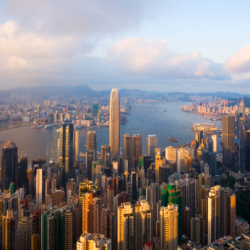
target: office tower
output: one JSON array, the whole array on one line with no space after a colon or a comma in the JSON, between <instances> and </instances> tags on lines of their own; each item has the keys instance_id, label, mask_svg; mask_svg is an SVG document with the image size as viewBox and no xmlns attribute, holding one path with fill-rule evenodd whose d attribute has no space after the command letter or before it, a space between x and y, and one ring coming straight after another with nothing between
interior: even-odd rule
<instances>
[{"instance_id":1,"label":"office tower","mask_svg":"<svg viewBox=\"0 0 250 250\"><path fill-rule=\"evenodd\" d=\"M93 161L92 164L92 179L93 183L96 183L97 180L97 184L99 188L101 186L101 182L102 170L101 171L102 166L101 166L100 162L96 161Z\"/></svg>"},{"instance_id":2,"label":"office tower","mask_svg":"<svg viewBox=\"0 0 250 250\"><path fill-rule=\"evenodd\" d=\"M42 158L40 157L36 159L32 159L31 162L31 166L33 169L35 165L39 165L39 169L40 167L41 169L42 165L46 164L46 158Z\"/></svg>"},{"instance_id":3,"label":"office tower","mask_svg":"<svg viewBox=\"0 0 250 250\"><path fill-rule=\"evenodd\" d=\"M74 161L78 161L79 160L80 148L80 137L79 133L80 134L79 130L75 130L74 132L74 136L73 140L74 144Z\"/></svg>"},{"instance_id":4,"label":"office tower","mask_svg":"<svg viewBox=\"0 0 250 250\"><path fill-rule=\"evenodd\" d=\"M190 208L186 206L183 211L184 218L183 231L184 235L188 237L190 240L190 230L191 226L190 228L191 218L191 212Z\"/></svg>"},{"instance_id":5,"label":"office tower","mask_svg":"<svg viewBox=\"0 0 250 250\"><path fill-rule=\"evenodd\" d=\"M95 157L94 155L94 159L96 159L96 154L97 146L96 139L96 135L95 131L88 131L87 135L86 148L87 151L94 151Z\"/></svg>"},{"instance_id":6,"label":"office tower","mask_svg":"<svg viewBox=\"0 0 250 250\"><path fill-rule=\"evenodd\" d=\"M106 208L102 208L101 223L101 234L110 239L111 239L112 245L112 249L118 249L116 248L117 242L117 220L115 220L115 217L113 212Z\"/></svg>"},{"instance_id":7,"label":"office tower","mask_svg":"<svg viewBox=\"0 0 250 250\"><path fill-rule=\"evenodd\" d=\"M217 166L216 153L212 152L208 154L208 158L209 170L209 174L213 176L215 176L217 173Z\"/></svg>"},{"instance_id":8,"label":"office tower","mask_svg":"<svg viewBox=\"0 0 250 250\"><path fill-rule=\"evenodd\" d=\"M33 171L30 166L27 170L27 177L28 181L27 194L31 195L32 197L34 194L34 178Z\"/></svg>"},{"instance_id":9,"label":"office tower","mask_svg":"<svg viewBox=\"0 0 250 250\"><path fill-rule=\"evenodd\" d=\"M183 216L183 197L179 189L178 191L176 185L172 184L167 184L167 188L166 189L164 188L162 189L161 200L161 206L167 207L168 204L173 204L177 205L178 209L178 244L181 244L182 240L182 234Z\"/></svg>"},{"instance_id":10,"label":"office tower","mask_svg":"<svg viewBox=\"0 0 250 250\"><path fill-rule=\"evenodd\" d=\"M135 238L134 249L142 249L146 242L149 241L151 242L152 238L152 227L151 229L152 223L152 217L150 205L146 200L139 200L134 206L134 216L135 234Z\"/></svg>"},{"instance_id":11,"label":"office tower","mask_svg":"<svg viewBox=\"0 0 250 250\"><path fill-rule=\"evenodd\" d=\"M200 244L199 243L203 246L205 245L205 220L201 215L197 215L196 217L191 219L191 234L190 239L196 243Z\"/></svg>"},{"instance_id":12,"label":"office tower","mask_svg":"<svg viewBox=\"0 0 250 250\"><path fill-rule=\"evenodd\" d=\"M108 145L101 145L101 162L103 166L106 159L106 154L109 153L110 153L110 146Z\"/></svg>"},{"instance_id":13,"label":"office tower","mask_svg":"<svg viewBox=\"0 0 250 250\"><path fill-rule=\"evenodd\" d=\"M40 250L41 248L41 236L40 238L39 234L32 234L31 237L31 250Z\"/></svg>"},{"instance_id":14,"label":"office tower","mask_svg":"<svg viewBox=\"0 0 250 250\"><path fill-rule=\"evenodd\" d=\"M2 231L3 229L2 236L2 249L15 249L16 230L15 225L15 220L12 209L8 209L7 212L7 214L2 216Z\"/></svg>"},{"instance_id":15,"label":"office tower","mask_svg":"<svg viewBox=\"0 0 250 250\"><path fill-rule=\"evenodd\" d=\"M70 250L74 249L73 248L73 217L72 211L68 210L67 210L64 215L65 217L65 226L64 224L65 230L65 241L64 245L65 249Z\"/></svg>"},{"instance_id":16,"label":"office tower","mask_svg":"<svg viewBox=\"0 0 250 250\"><path fill-rule=\"evenodd\" d=\"M61 170L62 176L62 186L66 188L66 184L67 180L73 176L74 157L73 142L73 137L74 129L71 120L67 119L65 119L63 123L62 127L60 130L60 139L59 166Z\"/></svg>"},{"instance_id":17,"label":"office tower","mask_svg":"<svg viewBox=\"0 0 250 250\"><path fill-rule=\"evenodd\" d=\"M4 145L2 151L2 174L1 178L2 182L2 191L9 189L10 183L12 182L16 184L17 186L18 180L18 157L16 144L10 141Z\"/></svg>"},{"instance_id":18,"label":"office tower","mask_svg":"<svg viewBox=\"0 0 250 250\"><path fill-rule=\"evenodd\" d=\"M160 197L160 191L159 184L157 183L152 183L151 185L147 186L146 187L146 200L151 203L153 207L152 216L152 222L153 234L155 235L156 228L155 224L157 220L157 202L159 201Z\"/></svg>"},{"instance_id":19,"label":"office tower","mask_svg":"<svg viewBox=\"0 0 250 250\"><path fill-rule=\"evenodd\" d=\"M191 148L196 149L197 151L199 144L198 146L198 142L195 140L194 139L191 143Z\"/></svg>"},{"instance_id":20,"label":"office tower","mask_svg":"<svg viewBox=\"0 0 250 250\"><path fill-rule=\"evenodd\" d=\"M133 168L136 168L139 164L140 157L142 154L142 138L140 134L136 134L131 137L131 152L132 162Z\"/></svg>"},{"instance_id":21,"label":"office tower","mask_svg":"<svg viewBox=\"0 0 250 250\"><path fill-rule=\"evenodd\" d=\"M195 141L199 142L198 143L199 146L202 142L203 136L203 130L199 131L197 129L194 133L195 137Z\"/></svg>"},{"instance_id":22,"label":"office tower","mask_svg":"<svg viewBox=\"0 0 250 250\"><path fill-rule=\"evenodd\" d=\"M235 237L235 229L236 211L236 197L235 193L231 190L230 189L226 189L225 192L225 201L224 199L225 205L225 214L224 212L225 220L225 235L229 235L233 237Z\"/></svg>"},{"instance_id":23,"label":"office tower","mask_svg":"<svg viewBox=\"0 0 250 250\"><path fill-rule=\"evenodd\" d=\"M165 163L163 165L159 167L159 183L161 184L162 182L167 183L168 183L170 174L170 170L171 170L169 166L169 164Z\"/></svg>"},{"instance_id":24,"label":"office tower","mask_svg":"<svg viewBox=\"0 0 250 250\"><path fill-rule=\"evenodd\" d=\"M131 204L127 202L126 203L122 203L117 209L117 249L120 250L130 249L134 249L135 238L134 223L134 219L133 208Z\"/></svg>"},{"instance_id":25,"label":"office tower","mask_svg":"<svg viewBox=\"0 0 250 250\"><path fill-rule=\"evenodd\" d=\"M20 187L26 186L27 184L27 172L28 162L27 157L26 155L22 155L20 160L19 163L20 171L20 175L18 177L20 183Z\"/></svg>"},{"instance_id":26,"label":"office tower","mask_svg":"<svg viewBox=\"0 0 250 250\"><path fill-rule=\"evenodd\" d=\"M97 116L98 112L99 105L97 104L92 104L92 116Z\"/></svg>"},{"instance_id":27,"label":"office tower","mask_svg":"<svg viewBox=\"0 0 250 250\"><path fill-rule=\"evenodd\" d=\"M247 130L246 133L246 144L245 148L246 164L246 169L249 173L250 169L250 130Z\"/></svg>"},{"instance_id":28,"label":"office tower","mask_svg":"<svg viewBox=\"0 0 250 250\"><path fill-rule=\"evenodd\" d=\"M150 166L152 162L154 162L155 159L152 159L150 155L143 155L143 161L145 173L147 173L147 171Z\"/></svg>"},{"instance_id":29,"label":"office tower","mask_svg":"<svg viewBox=\"0 0 250 250\"><path fill-rule=\"evenodd\" d=\"M81 235L79 240L77 241L76 250L89 250L100 249L111 250L112 248L111 240L108 238L104 237L104 235L98 234L92 234L87 232L83 232L83 234Z\"/></svg>"},{"instance_id":30,"label":"office tower","mask_svg":"<svg viewBox=\"0 0 250 250\"><path fill-rule=\"evenodd\" d=\"M175 205L170 203L167 207L161 207L160 210L160 239L161 249L176 250L178 245L178 230L179 232L178 223L178 205Z\"/></svg>"},{"instance_id":31,"label":"office tower","mask_svg":"<svg viewBox=\"0 0 250 250\"><path fill-rule=\"evenodd\" d=\"M159 167L163 165L163 162L165 162L165 158L164 160L162 155L161 154L161 153L159 149L158 151L155 155L155 182L158 183L159 183Z\"/></svg>"},{"instance_id":32,"label":"office tower","mask_svg":"<svg viewBox=\"0 0 250 250\"><path fill-rule=\"evenodd\" d=\"M183 148L179 148L177 151L177 172L179 172L179 173L184 170L185 165L184 161L185 157L189 156L188 155L188 151L187 150Z\"/></svg>"},{"instance_id":33,"label":"office tower","mask_svg":"<svg viewBox=\"0 0 250 250\"><path fill-rule=\"evenodd\" d=\"M245 105L243 100L243 96L242 99L239 104L239 111L244 114L245 112Z\"/></svg>"},{"instance_id":34,"label":"office tower","mask_svg":"<svg viewBox=\"0 0 250 250\"><path fill-rule=\"evenodd\" d=\"M213 136L212 134L213 148L213 152L218 153L219 151L219 139L218 135L214 134Z\"/></svg>"},{"instance_id":35,"label":"office tower","mask_svg":"<svg viewBox=\"0 0 250 250\"><path fill-rule=\"evenodd\" d=\"M185 205L186 206L190 208L191 217L194 217L195 215L195 209L196 191L196 184L195 180L188 177L186 177L185 180L185 196L186 200ZM178 190L178 185L177 188ZM184 208L184 203L183 206Z\"/></svg>"},{"instance_id":36,"label":"office tower","mask_svg":"<svg viewBox=\"0 0 250 250\"><path fill-rule=\"evenodd\" d=\"M42 204L42 194L43 192L42 193L43 187L42 176L43 175L42 170L43 169L37 169L36 178L36 204Z\"/></svg>"},{"instance_id":37,"label":"office tower","mask_svg":"<svg viewBox=\"0 0 250 250\"><path fill-rule=\"evenodd\" d=\"M155 148L158 147L158 138L155 134L153 135L148 135L147 138L147 154L151 156L152 159L156 158L155 157Z\"/></svg>"},{"instance_id":38,"label":"office tower","mask_svg":"<svg viewBox=\"0 0 250 250\"><path fill-rule=\"evenodd\" d=\"M235 118L234 116L224 115L222 117L222 133L223 153L223 165L228 168L232 168L234 166L234 162L235 144Z\"/></svg>"},{"instance_id":39,"label":"office tower","mask_svg":"<svg viewBox=\"0 0 250 250\"><path fill-rule=\"evenodd\" d=\"M128 171L130 172L132 169L132 162L131 145L131 135L127 134L126 133L123 137L123 159L126 160L124 159L128 160Z\"/></svg>"},{"instance_id":40,"label":"office tower","mask_svg":"<svg viewBox=\"0 0 250 250\"><path fill-rule=\"evenodd\" d=\"M101 220L102 204L101 200L99 198L95 197L96 198L93 198L91 203L89 204L88 219L89 217L88 226L88 232L93 233L100 233L101 231Z\"/></svg>"},{"instance_id":41,"label":"office tower","mask_svg":"<svg viewBox=\"0 0 250 250\"><path fill-rule=\"evenodd\" d=\"M198 183L199 187L201 185L205 185L209 187L213 186L212 185L212 176L208 174L202 173L198 175Z\"/></svg>"},{"instance_id":42,"label":"office tower","mask_svg":"<svg viewBox=\"0 0 250 250\"><path fill-rule=\"evenodd\" d=\"M87 174L87 178L90 180L92 180L92 162L95 161L95 151L91 150L87 150L86 153L86 160Z\"/></svg>"},{"instance_id":43,"label":"office tower","mask_svg":"<svg viewBox=\"0 0 250 250\"><path fill-rule=\"evenodd\" d=\"M212 187L209 193L208 202L208 244L210 244L220 237L224 236L225 230L225 201L224 188L220 188L222 187L218 185L213 187Z\"/></svg>"},{"instance_id":44,"label":"office tower","mask_svg":"<svg viewBox=\"0 0 250 250\"><path fill-rule=\"evenodd\" d=\"M169 161L176 161L177 157L176 159L176 148L175 148L171 146L167 147L165 149L165 158Z\"/></svg>"},{"instance_id":45,"label":"office tower","mask_svg":"<svg viewBox=\"0 0 250 250\"><path fill-rule=\"evenodd\" d=\"M40 116L41 110L41 105L38 105L37 108L37 117L39 120Z\"/></svg>"},{"instance_id":46,"label":"office tower","mask_svg":"<svg viewBox=\"0 0 250 250\"><path fill-rule=\"evenodd\" d=\"M110 144L112 158L116 158L119 157L120 151L120 107L119 94L118 89L112 89L110 97L110 105L109 124L109 146Z\"/></svg>"}]
</instances>

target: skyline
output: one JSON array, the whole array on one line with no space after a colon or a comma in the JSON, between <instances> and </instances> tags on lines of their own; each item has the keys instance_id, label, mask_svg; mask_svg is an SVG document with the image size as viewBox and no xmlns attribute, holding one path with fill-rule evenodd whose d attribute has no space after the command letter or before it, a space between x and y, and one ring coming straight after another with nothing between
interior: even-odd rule
<instances>
[{"instance_id":1,"label":"skyline","mask_svg":"<svg viewBox=\"0 0 250 250\"><path fill-rule=\"evenodd\" d=\"M213 1L207 3L194 0L190 2L178 1L143 1L137 0L132 3L122 3L114 1L78 2L56 1L52 4L48 1L36 1L22 0L20 1L5 1L0 4L0 90L23 86L28 87L43 85L74 85L85 84L96 90L112 89L114 86L118 88L139 89L149 91L157 89L167 92L183 91L188 92L227 91L250 94L248 89L250 65L250 35L246 32L249 19L248 12L249 2L220 1L220 3Z\"/></svg>"}]
</instances>

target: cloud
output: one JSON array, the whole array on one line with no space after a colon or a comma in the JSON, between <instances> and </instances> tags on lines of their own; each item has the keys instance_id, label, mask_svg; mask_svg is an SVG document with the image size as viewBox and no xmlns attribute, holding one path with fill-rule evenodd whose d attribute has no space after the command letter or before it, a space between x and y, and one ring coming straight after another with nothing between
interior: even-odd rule
<instances>
[{"instance_id":1,"label":"cloud","mask_svg":"<svg viewBox=\"0 0 250 250\"><path fill-rule=\"evenodd\" d=\"M132 37L122 40L110 47L110 60L114 65L118 65L126 71L138 75L145 74L154 76L158 76L181 79L181 78L206 79L212 79L221 80L230 79L230 76L223 70L223 65L214 63L212 60L203 58L199 52L195 51L188 54L176 54L169 49L166 39L155 41L157 40L137 38Z\"/></svg>"},{"instance_id":2,"label":"cloud","mask_svg":"<svg viewBox=\"0 0 250 250\"><path fill-rule=\"evenodd\" d=\"M238 51L230 58L227 60L225 64L227 69L234 72L244 73L245 72L250 72L250 44L247 44L247 45L243 47Z\"/></svg>"}]
</instances>

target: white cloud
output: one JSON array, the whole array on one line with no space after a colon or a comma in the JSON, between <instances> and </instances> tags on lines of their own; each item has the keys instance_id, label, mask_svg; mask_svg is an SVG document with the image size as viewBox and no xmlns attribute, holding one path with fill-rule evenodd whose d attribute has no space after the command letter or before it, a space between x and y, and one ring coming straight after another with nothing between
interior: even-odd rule
<instances>
[{"instance_id":1,"label":"white cloud","mask_svg":"<svg viewBox=\"0 0 250 250\"><path fill-rule=\"evenodd\" d=\"M226 68L231 71L240 72L250 72L250 44L247 44L247 45L243 47L238 51L230 58L226 61Z\"/></svg>"},{"instance_id":2,"label":"white cloud","mask_svg":"<svg viewBox=\"0 0 250 250\"><path fill-rule=\"evenodd\" d=\"M229 77L220 64L216 64L211 60L202 57L200 53L196 51L186 54L181 55L173 53L168 47L167 42L165 39L157 41L151 39L133 38L127 38L110 47L110 60L116 65L118 65L126 71L136 74L145 74L157 76L163 76L171 78L195 78L224 79Z\"/></svg>"}]
</instances>

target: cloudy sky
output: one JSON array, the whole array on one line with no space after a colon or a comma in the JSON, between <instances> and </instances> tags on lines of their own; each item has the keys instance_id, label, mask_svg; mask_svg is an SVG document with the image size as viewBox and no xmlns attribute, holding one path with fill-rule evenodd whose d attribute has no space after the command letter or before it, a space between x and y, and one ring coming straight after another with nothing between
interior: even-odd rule
<instances>
[{"instance_id":1,"label":"cloudy sky","mask_svg":"<svg viewBox=\"0 0 250 250\"><path fill-rule=\"evenodd\" d=\"M130 1L108 0L0 0L0 89L5 89L21 86L85 84L96 90L109 89L113 87L134 89L155 90L167 92L180 91L190 92L209 91L231 91L250 94L250 0L212 0L208 1L192 0L136 0Z\"/></svg>"}]
</instances>

